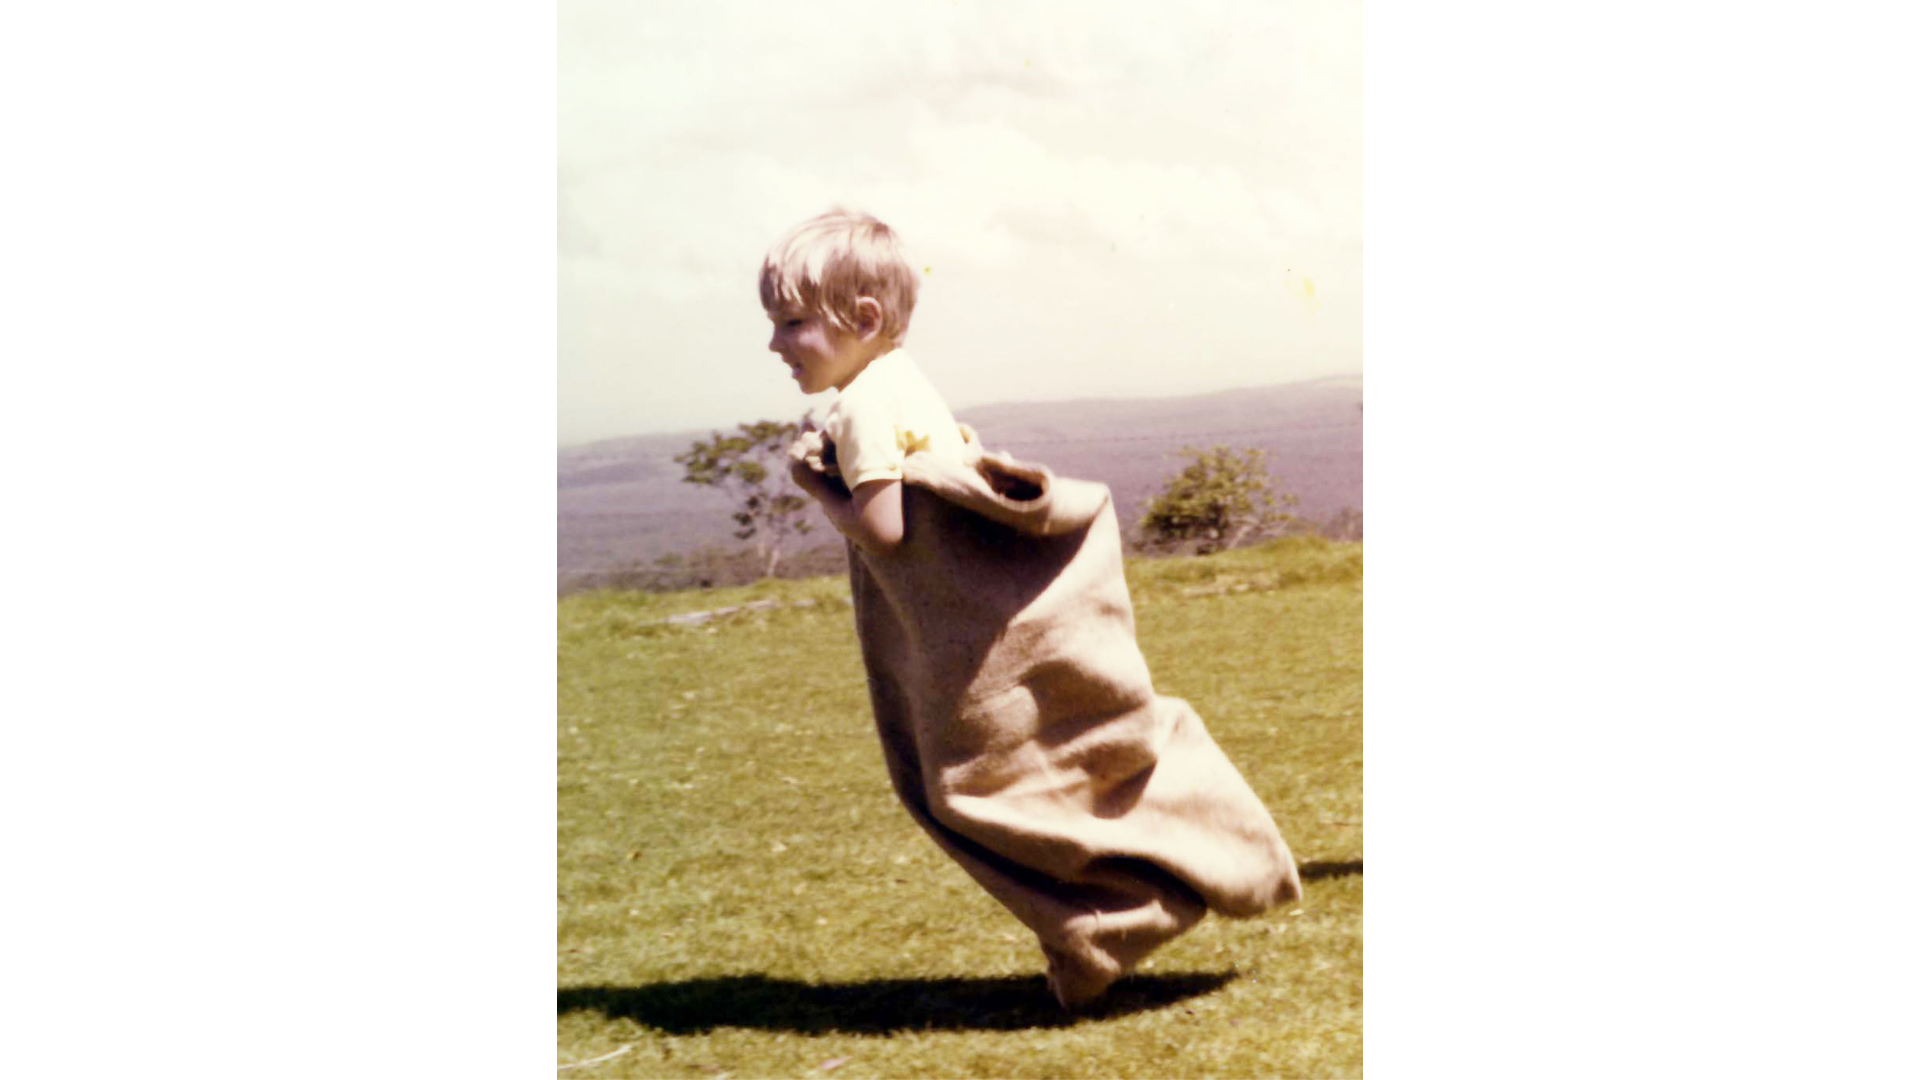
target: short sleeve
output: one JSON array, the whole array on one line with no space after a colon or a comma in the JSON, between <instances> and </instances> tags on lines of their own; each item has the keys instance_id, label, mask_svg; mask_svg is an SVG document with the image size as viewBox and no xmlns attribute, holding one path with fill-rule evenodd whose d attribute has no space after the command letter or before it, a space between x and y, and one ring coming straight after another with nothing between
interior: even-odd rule
<instances>
[{"instance_id":1,"label":"short sleeve","mask_svg":"<svg viewBox=\"0 0 1920 1080\"><path fill-rule=\"evenodd\" d=\"M892 418L884 409L862 408L856 406L839 411L828 420L827 433L835 442L838 467L849 492L866 481L902 478L904 457Z\"/></svg>"}]
</instances>

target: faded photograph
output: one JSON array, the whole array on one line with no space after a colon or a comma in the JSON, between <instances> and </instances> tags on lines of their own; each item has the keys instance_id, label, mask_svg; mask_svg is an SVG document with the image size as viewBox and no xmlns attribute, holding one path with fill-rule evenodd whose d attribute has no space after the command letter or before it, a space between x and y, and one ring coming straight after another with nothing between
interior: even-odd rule
<instances>
[{"instance_id":1,"label":"faded photograph","mask_svg":"<svg viewBox=\"0 0 1920 1080\"><path fill-rule=\"evenodd\" d=\"M577 1076L1359 1076L1362 1070L1362 697L1361 6L1356 2L1143 4L663 5L561 0L559 18L557 1066Z\"/></svg>"}]
</instances>

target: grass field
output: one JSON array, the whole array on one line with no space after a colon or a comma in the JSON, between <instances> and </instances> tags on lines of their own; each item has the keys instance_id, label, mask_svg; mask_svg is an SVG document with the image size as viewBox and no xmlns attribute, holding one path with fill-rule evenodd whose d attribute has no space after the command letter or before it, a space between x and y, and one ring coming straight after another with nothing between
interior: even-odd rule
<instances>
[{"instance_id":1,"label":"grass field","mask_svg":"<svg viewBox=\"0 0 1920 1080\"><path fill-rule=\"evenodd\" d=\"M558 1065L615 1055L559 1074L571 1077L1321 1077L1361 1075L1362 834L1361 545L1300 538L1216 556L1130 562L1140 642L1160 692L1189 699L1274 815L1308 878L1302 902L1251 921L1209 917L1081 1016L1063 1015L1043 986L1044 961L1031 935L933 846L895 802L876 743L844 578L770 582L741 589L663 595L599 592L559 602ZM664 622L670 615L776 600L689 626Z\"/></svg>"}]
</instances>

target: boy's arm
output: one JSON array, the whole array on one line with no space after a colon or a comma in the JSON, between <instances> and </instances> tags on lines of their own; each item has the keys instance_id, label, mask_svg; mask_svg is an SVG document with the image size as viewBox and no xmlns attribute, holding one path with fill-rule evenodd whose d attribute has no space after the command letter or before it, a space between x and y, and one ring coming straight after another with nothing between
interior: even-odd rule
<instances>
[{"instance_id":1,"label":"boy's arm","mask_svg":"<svg viewBox=\"0 0 1920 1080\"><path fill-rule=\"evenodd\" d=\"M790 468L795 482L819 503L830 524L864 550L876 555L889 555L904 538L904 520L900 479L870 480L862 483L849 495L803 461L795 461Z\"/></svg>"}]
</instances>

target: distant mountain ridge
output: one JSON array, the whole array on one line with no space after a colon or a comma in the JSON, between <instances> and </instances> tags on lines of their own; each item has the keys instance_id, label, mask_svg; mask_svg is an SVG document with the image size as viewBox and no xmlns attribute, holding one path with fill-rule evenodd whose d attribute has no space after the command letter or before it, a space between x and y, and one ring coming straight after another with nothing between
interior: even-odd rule
<instances>
[{"instance_id":1,"label":"distant mountain ridge","mask_svg":"<svg viewBox=\"0 0 1920 1080\"><path fill-rule=\"evenodd\" d=\"M1299 497L1296 514L1319 521L1362 505L1362 378L1351 375L1176 398L1104 399L986 405L955 410L958 418L976 428L984 447L1045 465L1057 474L1099 481L1111 487L1123 529L1132 531L1149 498L1180 465L1175 454L1182 445L1210 446L1218 443L1265 448L1280 488ZM558 570L562 577L648 563L664 555L734 545L731 503L721 493L681 482L682 468L671 459L710 429L609 439L558 450ZM800 540L803 547L834 540L828 525L815 513L816 532Z\"/></svg>"}]
</instances>

